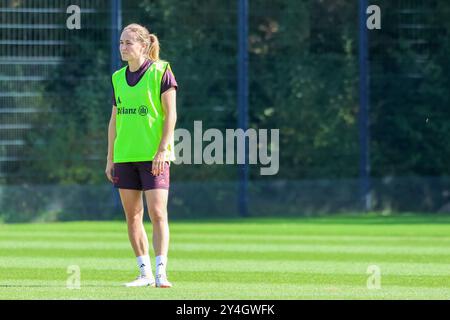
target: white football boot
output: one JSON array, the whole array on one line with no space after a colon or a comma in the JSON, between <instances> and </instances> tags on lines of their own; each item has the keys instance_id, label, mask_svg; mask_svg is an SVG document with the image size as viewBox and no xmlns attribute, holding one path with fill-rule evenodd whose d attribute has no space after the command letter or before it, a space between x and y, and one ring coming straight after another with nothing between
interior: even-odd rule
<instances>
[{"instance_id":1,"label":"white football boot","mask_svg":"<svg viewBox=\"0 0 450 320\"><path fill-rule=\"evenodd\" d=\"M139 287L148 286L155 287L155 278L152 276L148 276L140 275L133 281L125 284L126 287Z\"/></svg>"},{"instance_id":2,"label":"white football boot","mask_svg":"<svg viewBox=\"0 0 450 320\"><path fill-rule=\"evenodd\" d=\"M167 280L167 276L164 274L158 274L156 277L156 287L161 288L168 288L172 287L172 284Z\"/></svg>"}]
</instances>

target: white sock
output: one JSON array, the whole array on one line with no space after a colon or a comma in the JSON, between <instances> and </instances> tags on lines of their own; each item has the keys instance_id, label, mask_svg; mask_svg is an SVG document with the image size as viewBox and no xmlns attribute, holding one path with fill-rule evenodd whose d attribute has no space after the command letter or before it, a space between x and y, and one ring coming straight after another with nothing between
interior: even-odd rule
<instances>
[{"instance_id":1,"label":"white sock","mask_svg":"<svg viewBox=\"0 0 450 320\"><path fill-rule=\"evenodd\" d=\"M141 275L146 276L151 276L152 274L150 259L149 255L142 255L144 256L139 256L136 258L137 260L138 267L140 270Z\"/></svg>"},{"instance_id":2,"label":"white sock","mask_svg":"<svg viewBox=\"0 0 450 320\"><path fill-rule=\"evenodd\" d=\"M161 255L156 257L156 269L155 274L158 275L164 275L165 277L166 273L167 257L168 256L165 256Z\"/></svg>"}]
</instances>

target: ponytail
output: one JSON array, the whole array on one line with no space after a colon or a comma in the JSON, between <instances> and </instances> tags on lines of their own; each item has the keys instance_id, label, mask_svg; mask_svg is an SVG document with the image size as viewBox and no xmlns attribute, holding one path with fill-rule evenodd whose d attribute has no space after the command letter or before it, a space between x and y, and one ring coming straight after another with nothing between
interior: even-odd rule
<instances>
[{"instance_id":1,"label":"ponytail","mask_svg":"<svg viewBox=\"0 0 450 320\"><path fill-rule=\"evenodd\" d=\"M150 60L155 61L159 60L160 45L157 36L153 34L150 34L149 36L149 40L150 44L148 52L148 57Z\"/></svg>"}]
</instances>

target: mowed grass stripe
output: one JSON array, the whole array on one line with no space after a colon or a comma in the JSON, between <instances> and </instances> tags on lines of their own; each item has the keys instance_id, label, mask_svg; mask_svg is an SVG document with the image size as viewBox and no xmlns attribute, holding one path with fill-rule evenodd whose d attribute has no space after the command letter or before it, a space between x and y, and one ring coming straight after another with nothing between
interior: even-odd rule
<instances>
[{"instance_id":1,"label":"mowed grass stripe","mask_svg":"<svg viewBox=\"0 0 450 320\"><path fill-rule=\"evenodd\" d=\"M352 245L316 244L285 244L281 245L271 244L252 244L244 243L238 244L197 243L171 243L171 250L184 251L204 251L253 252L267 253L268 252L320 252L331 253L335 252L348 253L358 253L363 254L367 253L390 254L419 254L423 255L432 254L450 255L450 247L427 247L405 246L397 246L393 247L389 246L374 245L356 246ZM18 248L32 248L43 249L48 248L69 250L72 249L129 249L131 245L127 242L118 242L114 243L97 241L93 242L83 242L61 241L54 242L40 241L0 241L0 255L3 248L11 249Z\"/></svg>"},{"instance_id":2,"label":"mowed grass stripe","mask_svg":"<svg viewBox=\"0 0 450 320\"><path fill-rule=\"evenodd\" d=\"M269 284L259 284L240 282L219 283L215 282L177 282L177 286L167 290L163 290L155 288L125 288L118 286L116 282L104 282L98 281L85 283L79 290L71 290L66 288L64 283L57 281L17 281L7 284L0 282L0 299L25 299L28 293L24 292L24 288L32 288L34 293L41 297L45 296L49 299L95 299L100 295L106 296L110 299L219 299L315 299L400 299L405 296L414 299L450 299L450 288L434 288L385 286L378 290L370 290L363 286L345 285L341 286L329 285L294 285L284 284L282 290L277 286Z\"/></svg>"},{"instance_id":3,"label":"mowed grass stripe","mask_svg":"<svg viewBox=\"0 0 450 320\"><path fill-rule=\"evenodd\" d=\"M314 235L284 235L278 234L274 235L266 233L262 235L258 234L230 234L229 232L219 233L215 232L211 234L202 234L185 232L181 230L177 230L177 232L171 234L171 239L181 240L202 241L205 239L235 241L285 241L289 242L306 241L315 241L362 242L414 242L420 243L435 242L450 242L450 237L434 236L424 236L420 235L410 236L403 235L391 236L333 235L331 236L326 234ZM39 225L36 225L36 230L31 231L3 230L0 234L0 241L13 239L22 240L54 240L55 238L72 240L81 240L88 239L88 241L102 239L116 241L120 241L127 239L127 229L125 228L119 232L95 232L79 230L80 231L58 231L55 225L55 230L43 231L39 231ZM146 231L151 232L153 228L146 226Z\"/></svg>"},{"instance_id":4,"label":"mowed grass stripe","mask_svg":"<svg viewBox=\"0 0 450 320\"><path fill-rule=\"evenodd\" d=\"M372 263L332 261L294 261L274 260L262 262L261 260L218 260L180 259L172 258L169 263L171 271L223 271L228 272L250 270L257 272L300 272L323 273L346 274L366 274L368 265ZM102 259L92 258L23 258L25 257L15 258L11 257L5 258L0 258L0 268L22 267L25 265L33 266L33 268L66 268L71 265L77 265L81 268L100 270L132 270L136 268L134 259L118 258L106 258ZM384 262L376 264L381 268L382 274L389 275L414 275L418 276L425 275L450 275L450 264L424 263L394 263Z\"/></svg>"},{"instance_id":5,"label":"mowed grass stripe","mask_svg":"<svg viewBox=\"0 0 450 320\"><path fill-rule=\"evenodd\" d=\"M301 261L305 260L316 261L327 261L334 260L344 262L365 262L370 261L371 263L394 262L399 262L408 263L412 262L419 263L429 263L450 264L450 255L437 255L404 254L400 255L396 254L392 254L352 253L332 252L334 253L322 252L285 252L281 251L267 252L263 255L259 252L248 252L236 254L236 252L226 251L196 250L196 252L171 249L169 259L175 258L180 259L192 259L193 255L196 259L207 260L226 260L230 259L241 260L253 260L264 259L264 261L276 260L291 261ZM0 249L0 258L30 257L31 256L46 258L72 258L95 257L99 259L108 258L125 258L134 259L134 254L131 248L119 249L79 249L57 250L50 248L44 249L36 248ZM153 251L152 254L152 259L154 259Z\"/></svg>"},{"instance_id":6,"label":"mowed grass stripe","mask_svg":"<svg viewBox=\"0 0 450 320\"><path fill-rule=\"evenodd\" d=\"M227 272L189 271L169 271L170 279L176 283L193 281L200 282L209 282L228 283L232 279L239 279L239 281L247 283L269 283L273 282L278 284L319 285L341 285L366 286L368 275L354 274L341 274L337 276L333 274L299 273L255 272L251 271ZM66 270L61 268L35 269L31 268L6 268L1 270L3 275L8 276L7 280L0 278L0 283L6 286L10 283L14 284L16 280L26 281L33 280L60 281L60 285L65 284L68 277ZM382 280L383 286L405 286L443 288L449 288L445 285L448 281L448 276L423 276L383 275ZM136 270L109 270L106 272L103 270L88 270L81 272L81 279L83 284L94 282L105 285L111 283L119 286L133 278L136 274Z\"/></svg>"},{"instance_id":7,"label":"mowed grass stripe","mask_svg":"<svg viewBox=\"0 0 450 320\"><path fill-rule=\"evenodd\" d=\"M325 221L322 225L318 219L314 224L313 220L301 219L283 222L275 220L268 219L231 220L227 223L180 222L174 221L171 222L171 229L173 233L180 232L200 234L216 234L218 233L242 235L262 235L266 234L271 235L293 236L300 235L318 235L325 234L328 236L337 236L341 235L350 236L402 236L415 237L419 236L432 237L443 237L448 238L450 231L450 219L448 224L434 224L425 219L425 224L379 224L367 225L363 224L364 219L354 218L354 221L362 221L358 223L352 224L350 219L347 224L343 223L339 224L330 224ZM126 232L126 227L123 222L71 222L67 223L29 224L0 225L0 233L6 232L10 230L27 231L47 231L92 232Z\"/></svg>"},{"instance_id":8,"label":"mowed grass stripe","mask_svg":"<svg viewBox=\"0 0 450 320\"><path fill-rule=\"evenodd\" d=\"M428 237L421 238L421 237L412 238L408 237L364 237L356 236L352 237L338 236L285 236L254 236L218 234L212 235L171 234L171 242L207 243L208 242L216 243L221 241L232 244L242 244L243 242L251 244L318 244L343 245L361 246L368 245L404 246L406 244L409 246L417 246L450 247L450 238ZM106 234L78 233L38 233L20 232L18 233L8 232L0 235L0 242L15 241L13 242L42 241L50 242L59 241L75 241L79 243L87 242L116 243L128 242L128 238L126 232L114 235L110 234Z\"/></svg>"}]
</instances>

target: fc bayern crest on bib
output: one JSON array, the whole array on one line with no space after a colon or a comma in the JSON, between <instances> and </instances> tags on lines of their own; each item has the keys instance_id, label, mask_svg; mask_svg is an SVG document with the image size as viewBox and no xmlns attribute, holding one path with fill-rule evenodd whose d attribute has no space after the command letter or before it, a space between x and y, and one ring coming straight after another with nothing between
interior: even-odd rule
<instances>
[{"instance_id":1,"label":"fc bayern crest on bib","mask_svg":"<svg viewBox=\"0 0 450 320\"><path fill-rule=\"evenodd\" d=\"M147 115L148 111L148 110L147 106L143 105L139 107L139 115L143 116Z\"/></svg>"}]
</instances>

